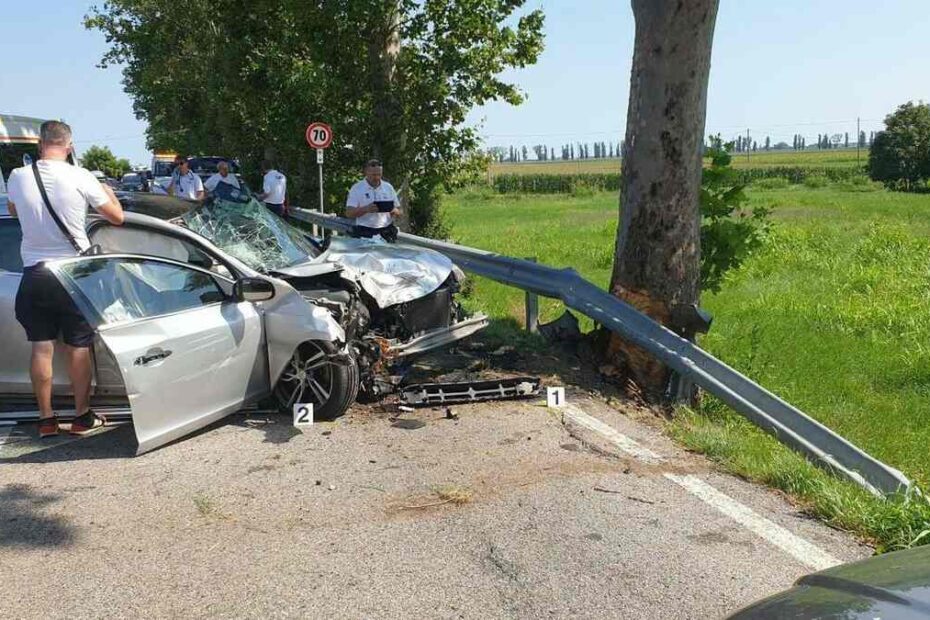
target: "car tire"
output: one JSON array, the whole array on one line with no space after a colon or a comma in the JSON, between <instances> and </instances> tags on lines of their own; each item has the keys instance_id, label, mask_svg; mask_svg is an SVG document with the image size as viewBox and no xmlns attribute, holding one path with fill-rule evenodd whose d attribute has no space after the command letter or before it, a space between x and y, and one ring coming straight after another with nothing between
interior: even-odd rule
<instances>
[{"instance_id":1,"label":"car tire","mask_svg":"<svg viewBox=\"0 0 930 620\"><path fill-rule=\"evenodd\" d=\"M335 354L339 351L334 343L323 341L307 341L298 346L291 360L285 368L275 386L273 391L275 399L280 410L287 415L292 415L294 403L301 402L312 402L314 406L314 420L332 420L342 415L355 400L359 389L359 370L354 358L350 357L344 362L322 361L322 357L328 357Z\"/></svg>"}]
</instances>

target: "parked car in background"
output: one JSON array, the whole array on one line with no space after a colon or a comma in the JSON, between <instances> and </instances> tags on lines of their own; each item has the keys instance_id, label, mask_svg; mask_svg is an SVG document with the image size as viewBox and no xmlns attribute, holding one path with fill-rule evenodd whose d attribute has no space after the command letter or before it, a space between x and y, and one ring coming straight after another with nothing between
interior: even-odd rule
<instances>
[{"instance_id":1,"label":"parked car in background","mask_svg":"<svg viewBox=\"0 0 930 620\"><path fill-rule=\"evenodd\" d=\"M123 175L120 181L118 190L133 192L148 192L148 182L143 173L137 172L131 172Z\"/></svg>"},{"instance_id":2,"label":"parked car in background","mask_svg":"<svg viewBox=\"0 0 930 620\"><path fill-rule=\"evenodd\" d=\"M120 189L120 182L115 179L106 176L102 171L98 170L92 170L91 172L94 177L102 184L107 185L115 190Z\"/></svg>"}]
</instances>

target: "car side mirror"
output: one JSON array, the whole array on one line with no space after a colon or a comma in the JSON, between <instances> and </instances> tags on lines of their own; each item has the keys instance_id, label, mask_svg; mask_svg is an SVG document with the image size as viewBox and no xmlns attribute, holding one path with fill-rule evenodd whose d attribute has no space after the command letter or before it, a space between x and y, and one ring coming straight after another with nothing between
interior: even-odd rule
<instances>
[{"instance_id":1,"label":"car side mirror","mask_svg":"<svg viewBox=\"0 0 930 620\"><path fill-rule=\"evenodd\" d=\"M188 262L193 265L209 270L214 266L214 262L210 256L204 253L198 252L190 258Z\"/></svg>"},{"instance_id":2,"label":"car side mirror","mask_svg":"<svg viewBox=\"0 0 930 620\"><path fill-rule=\"evenodd\" d=\"M273 284L266 280L259 278L245 277L236 281L233 288L233 295L237 301L247 301L254 302L268 300L274 297L275 291Z\"/></svg>"}]
</instances>

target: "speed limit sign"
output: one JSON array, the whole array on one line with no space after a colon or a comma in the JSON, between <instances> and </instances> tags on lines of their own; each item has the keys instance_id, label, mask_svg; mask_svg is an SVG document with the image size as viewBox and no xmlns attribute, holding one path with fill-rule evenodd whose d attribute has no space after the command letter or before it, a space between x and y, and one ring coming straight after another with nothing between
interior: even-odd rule
<instances>
[{"instance_id":1,"label":"speed limit sign","mask_svg":"<svg viewBox=\"0 0 930 620\"><path fill-rule=\"evenodd\" d=\"M310 147L318 149L325 149L331 145L333 137L333 133L331 127L327 124L320 122L313 122L307 127L305 135L308 143Z\"/></svg>"}]
</instances>

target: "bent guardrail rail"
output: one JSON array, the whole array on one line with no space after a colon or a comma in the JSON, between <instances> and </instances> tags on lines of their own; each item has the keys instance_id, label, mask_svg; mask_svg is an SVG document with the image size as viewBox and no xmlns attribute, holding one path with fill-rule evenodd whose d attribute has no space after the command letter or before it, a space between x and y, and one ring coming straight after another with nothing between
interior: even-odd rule
<instances>
[{"instance_id":1,"label":"bent guardrail rail","mask_svg":"<svg viewBox=\"0 0 930 620\"><path fill-rule=\"evenodd\" d=\"M909 491L913 484L902 472L880 461L684 338L651 319L631 306L584 279L572 269L557 269L529 261L404 233L397 238L403 243L437 251L447 256L461 268L503 283L548 297L562 300L567 306L589 317L649 352L672 369L712 394L783 443L807 456L813 462L837 473L878 496ZM350 232L353 223L349 220L304 209L293 209L289 212L296 219L341 232Z\"/></svg>"}]
</instances>

